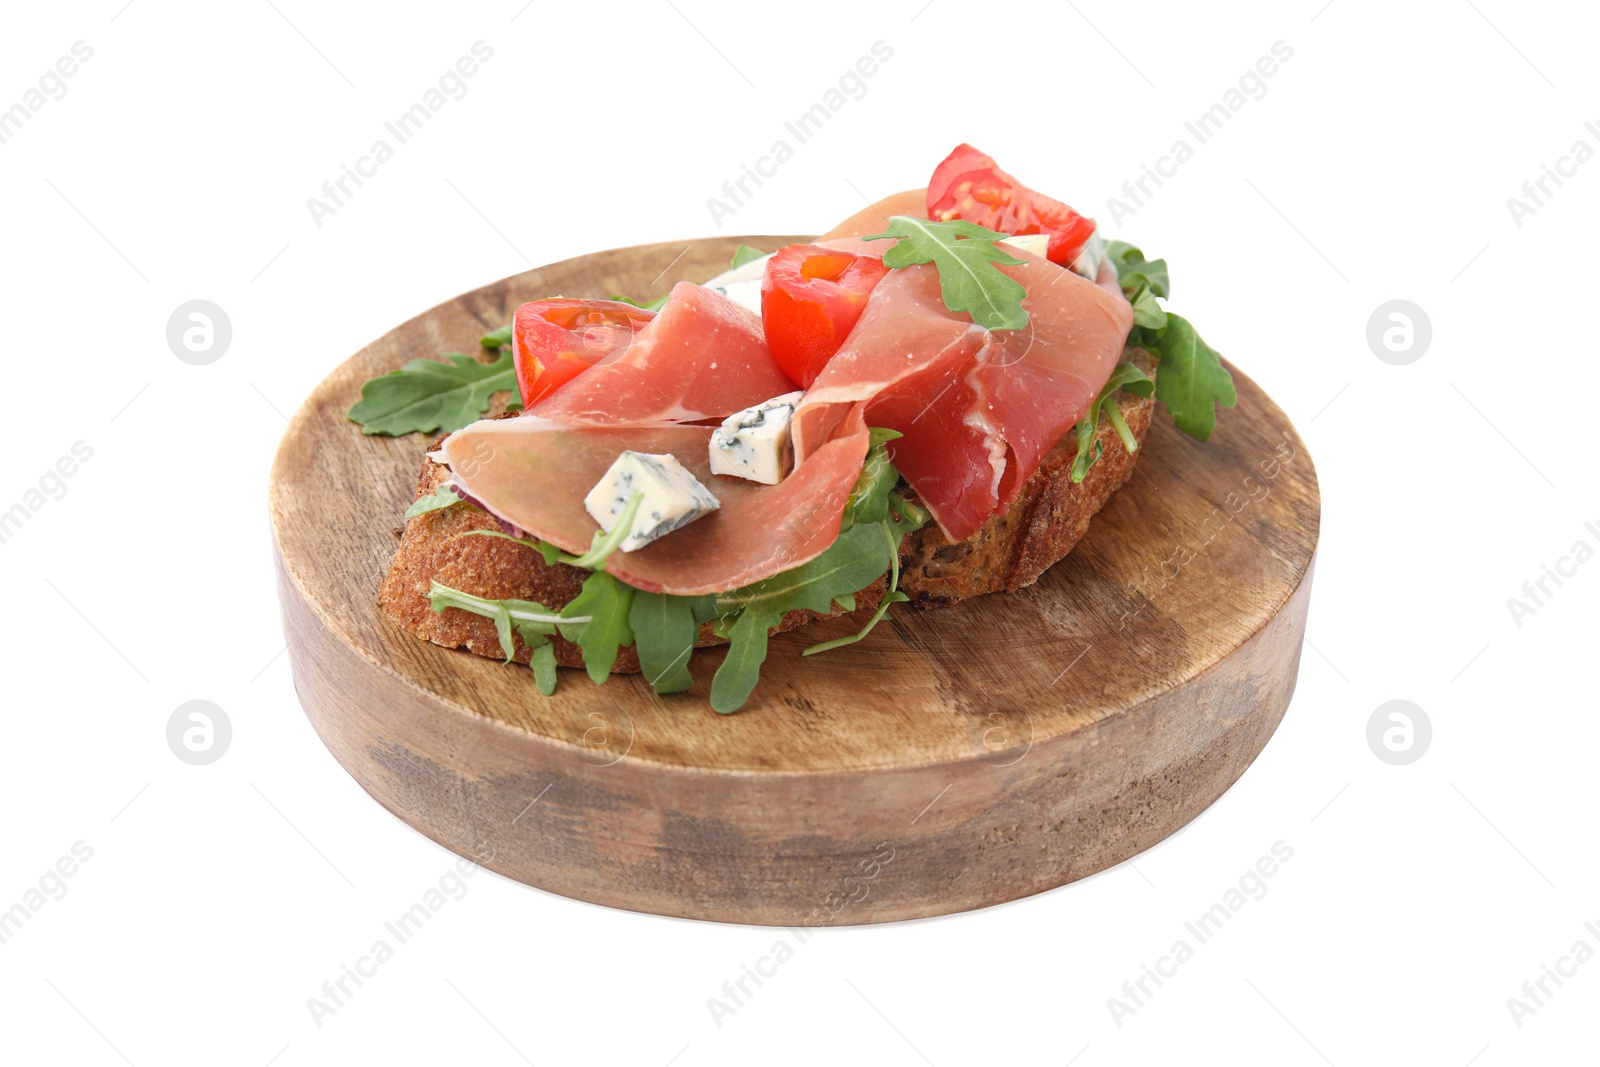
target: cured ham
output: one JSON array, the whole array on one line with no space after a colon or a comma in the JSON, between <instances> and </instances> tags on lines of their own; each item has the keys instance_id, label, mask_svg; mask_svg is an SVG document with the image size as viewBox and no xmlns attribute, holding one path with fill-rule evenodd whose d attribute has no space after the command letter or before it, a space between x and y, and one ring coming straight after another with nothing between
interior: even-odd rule
<instances>
[{"instance_id":1,"label":"cured ham","mask_svg":"<svg viewBox=\"0 0 1600 1067\"><path fill-rule=\"evenodd\" d=\"M441 458L451 466L453 482L501 521L574 554L587 550L598 527L586 511L582 500L624 449L674 456L718 498L720 509L633 552L613 552L604 568L625 583L645 591L692 595L733 590L806 562L822 553L837 537L843 508L860 471L868 445L867 429L856 414L801 467L775 486L712 475L708 444L713 427L685 425L573 425L536 416L483 420L457 431L444 441Z\"/></svg>"},{"instance_id":2,"label":"cured ham","mask_svg":"<svg viewBox=\"0 0 1600 1067\"><path fill-rule=\"evenodd\" d=\"M575 555L587 549L598 527L582 503L622 450L673 455L718 498L720 509L635 551L613 553L606 566L619 579L642 590L687 595L729 591L814 559L836 539L842 510L867 454L869 425L897 429L903 436L889 444L891 459L950 539L961 541L1010 504L1050 448L1080 419L1115 367L1133 318L1109 264L1096 284L1038 256L1022 252L1023 263L999 268L1026 287L1027 327L994 332L945 307L937 271L931 264L892 270L873 290L857 324L805 394L793 418L796 470L775 486L712 475L708 458L712 422L794 390L794 384L773 359L756 316L711 289L679 282L665 306L622 345L513 419L480 421L451 435L441 448L459 489L505 523ZM882 255L889 243L862 241L883 218L860 216L825 246L854 254Z\"/></svg>"},{"instance_id":3,"label":"cured ham","mask_svg":"<svg viewBox=\"0 0 1600 1067\"><path fill-rule=\"evenodd\" d=\"M796 389L771 359L755 317L716 292L680 282L661 311L623 346L515 418L481 420L446 437L440 454L459 490L506 524L576 555L588 549L599 526L584 508L584 498L623 450L672 455L719 499L718 510L635 551L613 553L605 568L620 580L645 591L692 595L733 590L814 559L836 539L842 512L865 458L869 435L858 414L843 418L804 466L774 486L714 475L710 470L709 441L715 427L690 423L722 418Z\"/></svg>"},{"instance_id":4,"label":"cured ham","mask_svg":"<svg viewBox=\"0 0 1600 1067\"><path fill-rule=\"evenodd\" d=\"M758 317L716 292L690 282L676 284L666 305L633 335L630 341L531 407L527 414L566 422L605 425L638 425L718 419L797 388L770 356Z\"/></svg>"},{"instance_id":5,"label":"cured ham","mask_svg":"<svg viewBox=\"0 0 1600 1067\"><path fill-rule=\"evenodd\" d=\"M834 239L863 236L883 232L889 218L898 215L927 219L927 189L920 188L892 194L859 211L839 224L819 239L819 243L831 244Z\"/></svg>"},{"instance_id":6,"label":"cured ham","mask_svg":"<svg viewBox=\"0 0 1600 1067\"><path fill-rule=\"evenodd\" d=\"M866 424L898 430L903 436L889 445L892 460L952 541L966 539L988 518L1007 507L1045 454L1082 416L1115 367L1132 321L1132 310L1118 289L1114 267L1093 283L1038 256L1023 254L1024 264L999 268L1029 290L1022 302L1030 321L1022 330L990 332L944 306L936 270L930 264L896 270L877 287L854 330L802 400L793 425L800 463L852 420L858 404ZM827 245L854 252L873 243L846 237Z\"/></svg>"}]
</instances>

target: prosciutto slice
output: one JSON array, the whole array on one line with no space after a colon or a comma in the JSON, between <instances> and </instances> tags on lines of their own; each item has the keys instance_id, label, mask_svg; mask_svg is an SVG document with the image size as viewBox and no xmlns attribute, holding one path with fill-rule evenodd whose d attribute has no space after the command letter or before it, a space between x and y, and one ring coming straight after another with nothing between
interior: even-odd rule
<instances>
[{"instance_id":1,"label":"prosciutto slice","mask_svg":"<svg viewBox=\"0 0 1600 1067\"><path fill-rule=\"evenodd\" d=\"M584 508L583 499L624 449L674 456L719 499L720 509L635 551L612 553L605 569L625 583L645 591L690 595L730 591L809 561L827 548L837 537L842 511L865 459L869 435L857 412L807 461L776 486L712 475L708 464L711 427L686 425L630 426L573 425L534 416L479 421L448 436L441 448L455 483L500 520L574 554L587 550L598 527Z\"/></svg>"},{"instance_id":2,"label":"prosciutto slice","mask_svg":"<svg viewBox=\"0 0 1600 1067\"><path fill-rule=\"evenodd\" d=\"M758 317L714 291L688 282L675 285L665 306L622 347L533 406L527 414L566 422L605 425L645 425L718 419L796 389L769 352Z\"/></svg>"},{"instance_id":3,"label":"prosciutto slice","mask_svg":"<svg viewBox=\"0 0 1600 1067\"><path fill-rule=\"evenodd\" d=\"M936 269L929 264L893 271L875 290L854 330L806 395L795 416L796 453L802 460L855 418L853 407L860 406L865 424L895 429L904 435L889 445L891 458L951 540L965 540L988 518L1008 506L1049 449L1080 419L1117 364L1133 315L1117 284L1114 268L1108 264L1094 283L1039 257L1019 253L1027 263L999 268L1028 288L1022 304L1031 317L1022 330L990 332L943 305ZM855 250L863 243L848 237L833 244Z\"/></svg>"},{"instance_id":4,"label":"prosciutto slice","mask_svg":"<svg viewBox=\"0 0 1600 1067\"><path fill-rule=\"evenodd\" d=\"M673 455L717 497L721 508L633 552L613 552L605 568L623 582L646 591L690 595L733 590L814 559L836 539L844 505L865 461L869 435L859 413L845 412L806 462L776 486L712 475L709 465L710 426L690 423L718 419L796 389L771 358L756 318L716 292L680 282L661 311L625 347L579 375L519 417L478 421L448 436L440 450L459 489L504 523L576 555L588 549L598 528L582 501L623 450Z\"/></svg>"},{"instance_id":5,"label":"prosciutto slice","mask_svg":"<svg viewBox=\"0 0 1600 1067\"><path fill-rule=\"evenodd\" d=\"M713 421L796 388L771 358L755 316L711 290L680 282L661 311L628 343L517 418L481 421L449 435L441 449L459 488L503 522L574 554L587 550L598 528L582 501L623 449L674 456L719 499L720 509L638 550L609 557L606 570L637 589L686 595L729 591L807 562L831 545L868 448L867 426L886 426L904 434L889 445L894 462L951 540L962 540L1011 502L1048 450L1079 420L1116 365L1133 316L1109 264L1097 285L1042 258L1024 255L1027 263L1001 268L1025 286L1029 325L1022 330L990 332L944 306L934 266L894 269L875 289L855 329L801 402L794 421L797 469L777 486L715 476L709 470L708 444ZM828 245L875 255L888 246L847 236Z\"/></svg>"}]
</instances>

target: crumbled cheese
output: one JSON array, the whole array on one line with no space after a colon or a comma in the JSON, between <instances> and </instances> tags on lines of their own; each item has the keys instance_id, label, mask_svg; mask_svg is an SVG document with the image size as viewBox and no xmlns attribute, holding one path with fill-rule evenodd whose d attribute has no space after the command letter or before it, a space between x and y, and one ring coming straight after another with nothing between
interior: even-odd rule
<instances>
[{"instance_id":1,"label":"crumbled cheese","mask_svg":"<svg viewBox=\"0 0 1600 1067\"><path fill-rule=\"evenodd\" d=\"M713 433L709 447L712 473L742 478L764 484L778 484L793 466L793 448L789 433L792 419L803 392L797 391L777 397L728 417Z\"/></svg>"},{"instance_id":2,"label":"crumbled cheese","mask_svg":"<svg viewBox=\"0 0 1600 1067\"><path fill-rule=\"evenodd\" d=\"M1091 280L1096 280L1101 265L1106 257L1106 246L1097 229L1092 235L1072 264L1071 270Z\"/></svg>"},{"instance_id":3,"label":"crumbled cheese","mask_svg":"<svg viewBox=\"0 0 1600 1067\"><path fill-rule=\"evenodd\" d=\"M735 303L760 316L762 311L761 298L762 280L758 278L752 281L737 281L719 285L708 286Z\"/></svg>"},{"instance_id":4,"label":"crumbled cheese","mask_svg":"<svg viewBox=\"0 0 1600 1067\"><path fill-rule=\"evenodd\" d=\"M1004 237L998 243L1007 244L1040 258L1046 257L1048 248L1049 234L1039 234L1016 235Z\"/></svg>"},{"instance_id":5,"label":"crumbled cheese","mask_svg":"<svg viewBox=\"0 0 1600 1067\"><path fill-rule=\"evenodd\" d=\"M634 492L643 492L643 499L635 517L630 534L619 545L621 551L630 552L717 509L720 505L716 497L670 454L655 455L629 451L622 452L584 500L585 508L605 532L611 533Z\"/></svg>"},{"instance_id":6,"label":"crumbled cheese","mask_svg":"<svg viewBox=\"0 0 1600 1067\"><path fill-rule=\"evenodd\" d=\"M1091 236L1070 267L1072 271L1091 280L1096 280L1102 261L1106 258L1106 246L1097 229ZM1010 235L999 241L1041 258L1047 255L1049 234Z\"/></svg>"}]
</instances>

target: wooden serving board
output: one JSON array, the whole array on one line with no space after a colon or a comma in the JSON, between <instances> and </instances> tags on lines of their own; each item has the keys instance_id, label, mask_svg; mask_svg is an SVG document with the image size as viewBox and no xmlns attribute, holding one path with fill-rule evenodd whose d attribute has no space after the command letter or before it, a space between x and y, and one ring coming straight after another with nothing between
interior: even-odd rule
<instances>
[{"instance_id":1,"label":"wooden serving board","mask_svg":"<svg viewBox=\"0 0 1600 1067\"><path fill-rule=\"evenodd\" d=\"M662 698L637 676L613 676L603 687L567 670L552 698L538 693L528 670L422 642L389 623L375 603L428 440L366 437L344 418L363 381L414 358L470 350L523 301L553 295L651 297L675 281L716 275L739 242L766 249L807 238L748 235L608 251L547 266L464 295L414 318L350 358L316 389L294 418L275 460L269 494L284 623L298 695L314 727L338 761L386 808L434 840L503 874L553 892L634 911L783 926L871 923L973 909L1054 888L1123 861L1177 830L1224 793L1262 749L1288 706L1297 675L1319 525L1319 493L1311 458L1281 409L1236 369L1239 402L1204 446L1181 436L1159 412L1130 483L1112 498L1075 551L1031 587L925 612L898 605L866 641L801 661L802 647L858 628L860 619L838 619L774 639L759 687L742 712L725 717L710 710L706 691L721 650L696 653L694 690Z\"/></svg>"}]
</instances>

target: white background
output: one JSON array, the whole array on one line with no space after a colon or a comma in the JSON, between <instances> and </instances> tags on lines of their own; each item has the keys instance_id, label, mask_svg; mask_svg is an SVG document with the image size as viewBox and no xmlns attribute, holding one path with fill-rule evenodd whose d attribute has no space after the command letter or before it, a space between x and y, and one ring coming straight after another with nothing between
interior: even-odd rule
<instances>
[{"instance_id":1,"label":"white background","mask_svg":"<svg viewBox=\"0 0 1600 1067\"><path fill-rule=\"evenodd\" d=\"M1599 377L1591 309L1600 161L1586 165L1518 227L1505 202L1600 120L1592 10L1500 0L1206 4L711 3L557 4L550 0L336 6L295 0L99 0L14 8L0 37L0 107L10 106L80 39L94 55L0 151L8 445L0 511L19 501L77 440L94 454L0 551L6 667L0 910L17 902L79 840L94 854L0 951L0 1060L91 1064L578 1063L1042 1063L1496 1064L1593 1062L1600 961L1585 965L1518 1027L1505 1002L1600 923L1600 866L1594 855L1598 561L1584 566L1518 627L1505 603L1581 538L1600 549L1592 422ZM1044 896L966 916L821 933L719 1028L705 1002L772 945L776 931L654 918L577 904L483 872L340 1011L315 1025L306 1005L455 859L378 808L324 751L294 700L272 581L264 489L286 414L346 356L425 307L508 274L598 248L716 233L705 202L881 39L894 55L720 232L817 232L881 194L917 185L963 139L1172 264L1177 308L1283 405L1307 439L1322 481L1323 532L1300 687L1280 731L1238 785L1185 831L1121 867ZM429 125L319 229L305 203L480 39L494 55ZM1281 39L1294 56L1154 197L1115 227L1106 202ZM1115 1023L1107 1004L1280 839L1294 858L1139 1011ZM225 708L235 736L219 763L193 768L168 751L164 727L174 707L199 697ZM233 323L232 347L209 367L180 363L164 341L168 314L195 297L221 304ZM1432 347L1408 367L1381 363L1364 339L1371 311L1393 297L1417 302L1433 321ZM1425 708L1435 735L1423 759L1397 768L1368 751L1365 724L1378 704L1399 697Z\"/></svg>"}]
</instances>

